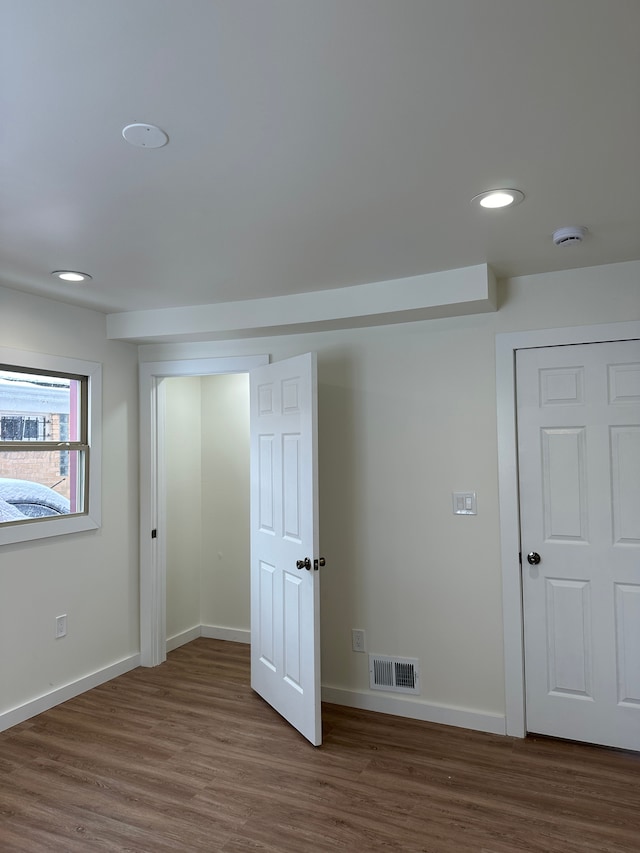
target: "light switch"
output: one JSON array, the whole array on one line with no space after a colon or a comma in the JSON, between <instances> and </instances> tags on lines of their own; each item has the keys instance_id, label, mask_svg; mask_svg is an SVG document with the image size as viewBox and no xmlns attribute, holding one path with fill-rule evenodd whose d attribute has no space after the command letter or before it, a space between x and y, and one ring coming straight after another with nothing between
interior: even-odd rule
<instances>
[{"instance_id":1,"label":"light switch","mask_svg":"<svg viewBox=\"0 0 640 853\"><path fill-rule=\"evenodd\" d=\"M465 515L477 515L476 502L476 492L455 492L452 494L453 500L453 510L454 514Z\"/></svg>"}]
</instances>

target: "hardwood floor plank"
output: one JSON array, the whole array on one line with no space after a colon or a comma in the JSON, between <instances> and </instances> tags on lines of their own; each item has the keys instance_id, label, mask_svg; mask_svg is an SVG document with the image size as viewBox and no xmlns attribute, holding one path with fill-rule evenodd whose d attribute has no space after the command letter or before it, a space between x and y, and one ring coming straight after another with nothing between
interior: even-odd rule
<instances>
[{"instance_id":1,"label":"hardwood floor plank","mask_svg":"<svg viewBox=\"0 0 640 853\"><path fill-rule=\"evenodd\" d=\"M640 850L640 755L540 738L518 740L329 705L323 706L323 746L315 750L250 689L248 646L201 638L172 652L161 667L133 671L0 734L0 853L70 853L200 851L219 853L326 853L344 850L356 853L636 853Z\"/></svg>"}]
</instances>

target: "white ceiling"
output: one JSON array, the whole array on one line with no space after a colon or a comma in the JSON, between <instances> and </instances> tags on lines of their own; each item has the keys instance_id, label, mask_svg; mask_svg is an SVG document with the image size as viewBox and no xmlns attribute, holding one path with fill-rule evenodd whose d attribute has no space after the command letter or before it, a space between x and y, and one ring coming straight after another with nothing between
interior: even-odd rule
<instances>
[{"instance_id":1,"label":"white ceiling","mask_svg":"<svg viewBox=\"0 0 640 853\"><path fill-rule=\"evenodd\" d=\"M631 0L1 0L0 284L111 312L205 304L325 290L489 263L499 277L640 259L640 2ZM482 212L471 208L470 197L495 186L520 187L527 199L512 211ZM168 146L154 150L131 147L121 138L122 127L136 121L160 125L170 137ZM555 248L550 235L556 227L587 225L589 237L581 246ZM92 273L93 282L78 286L53 280L49 272L63 267Z\"/></svg>"}]
</instances>

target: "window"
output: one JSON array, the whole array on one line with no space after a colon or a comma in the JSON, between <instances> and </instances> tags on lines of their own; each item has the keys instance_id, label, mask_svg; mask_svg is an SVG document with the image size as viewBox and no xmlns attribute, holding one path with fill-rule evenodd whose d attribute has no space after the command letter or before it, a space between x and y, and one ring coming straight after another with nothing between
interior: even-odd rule
<instances>
[{"instance_id":1,"label":"window","mask_svg":"<svg viewBox=\"0 0 640 853\"><path fill-rule=\"evenodd\" d=\"M101 365L94 363L0 349L0 545L95 528L100 525L100 403Z\"/></svg>"}]
</instances>

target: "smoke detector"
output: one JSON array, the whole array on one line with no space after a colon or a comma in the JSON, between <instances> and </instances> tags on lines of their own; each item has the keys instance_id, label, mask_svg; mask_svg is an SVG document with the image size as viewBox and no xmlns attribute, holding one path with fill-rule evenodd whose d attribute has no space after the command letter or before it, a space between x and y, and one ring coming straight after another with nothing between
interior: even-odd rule
<instances>
[{"instance_id":1,"label":"smoke detector","mask_svg":"<svg viewBox=\"0 0 640 853\"><path fill-rule=\"evenodd\" d=\"M143 123L132 123L123 128L122 133L123 138L130 144L136 147L151 148L157 148L162 147L168 143L168 135L160 128L154 125Z\"/></svg>"},{"instance_id":2,"label":"smoke detector","mask_svg":"<svg viewBox=\"0 0 640 853\"><path fill-rule=\"evenodd\" d=\"M571 226L560 228L554 231L553 236L554 244L558 246L565 245L578 244L583 241L587 233L587 229L582 226Z\"/></svg>"}]
</instances>

